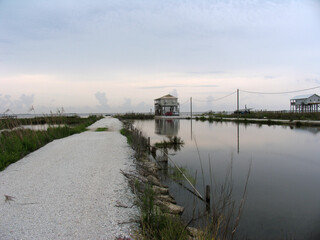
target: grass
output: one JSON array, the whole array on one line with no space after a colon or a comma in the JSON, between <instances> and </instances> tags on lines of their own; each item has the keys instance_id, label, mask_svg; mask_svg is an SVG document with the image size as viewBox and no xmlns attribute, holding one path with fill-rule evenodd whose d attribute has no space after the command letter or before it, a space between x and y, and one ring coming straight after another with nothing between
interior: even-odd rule
<instances>
[{"instance_id":1,"label":"grass","mask_svg":"<svg viewBox=\"0 0 320 240\"><path fill-rule=\"evenodd\" d=\"M160 142L153 144L158 148L165 148L172 149L176 151L180 150L183 145L184 145L184 141L179 137L176 136L172 137L170 136L168 141L164 140Z\"/></svg>"},{"instance_id":2,"label":"grass","mask_svg":"<svg viewBox=\"0 0 320 240\"><path fill-rule=\"evenodd\" d=\"M133 113L118 114L113 117L120 119L118 120L143 120L154 119L154 114L144 113L137 113L131 112Z\"/></svg>"},{"instance_id":3,"label":"grass","mask_svg":"<svg viewBox=\"0 0 320 240\"><path fill-rule=\"evenodd\" d=\"M254 111L249 113L244 114L240 114L241 119L242 118L253 119L262 119L293 120L313 120L320 121L320 112L286 112L280 111L276 112L262 111ZM207 113L203 115L218 118L236 118L239 116L236 114L225 114L221 113L217 114L210 112Z\"/></svg>"},{"instance_id":4,"label":"grass","mask_svg":"<svg viewBox=\"0 0 320 240\"><path fill-rule=\"evenodd\" d=\"M211 196L210 210L207 209L207 204L204 204L205 208L199 212L199 216L193 216L191 220L187 223L183 222L179 216L172 216L167 214L163 214L160 208L156 206L155 194L152 188L148 185L138 192L142 192L142 194L136 194L139 198L139 204L141 216L141 228L138 235L135 239L141 239L145 240L150 239L162 240L181 239L189 239L189 234L187 227L193 222L200 218L205 218L205 224L200 227L193 239L204 240L222 240L235 239L235 234L239 225L242 212L246 197L248 181L251 167L250 167L244 189L242 198L238 204L232 198L233 185L232 174L232 163L230 166L230 171L228 171L222 184L218 184L215 180L211 171L211 166L209 161L210 176ZM120 133L127 137L129 143L139 147L139 143L135 143L137 140L129 129L123 128ZM176 168L170 168L170 176L178 181L182 181L182 173ZM191 176L186 169L181 168L184 175ZM139 190L139 185L137 182L135 188ZM170 141L177 143L182 141L172 140ZM196 202L194 202L194 214L196 207ZM204 175L202 170L203 182L204 180ZM199 155L200 164L201 162L200 153ZM133 148L138 152L137 148ZM206 186L204 182L202 186Z\"/></svg>"},{"instance_id":5,"label":"grass","mask_svg":"<svg viewBox=\"0 0 320 240\"><path fill-rule=\"evenodd\" d=\"M189 170L188 169L183 167L179 167L180 171L176 168L178 167L170 167L169 170L168 175L172 180L180 182L185 180L185 176L184 178L183 174L188 178L190 182L194 185L196 184L196 179L191 175Z\"/></svg>"},{"instance_id":6,"label":"grass","mask_svg":"<svg viewBox=\"0 0 320 240\"><path fill-rule=\"evenodd\" d=\"M181 221L179 217L167 215L162 213L160 209L155 205L155 195L151 187L152 186L147 186L144 190L140 200L141 222L141 229L142 229L141 233L142 239L147 240L151 239L160 240L170 240L174 239L179 240L183 240L187 239L188 235L185 225Z\"/></svg>"},{"instance_id":7,"label":"grass","mask_svg":"<svg viewBox=\"0 0 320 240\"><path fill-rule=\"evenodd\" d=\"M132 132L125 128L122 128L120 131L121 134L127 138L127 143L131 145L133 141Z\"/></svg>"},{"instance_id":8,"label":"grass","mask_svg":"<svg viewBox=\"0 0 320 240\"><path fill-rule=\"evenodd\" d=\"M228 114L222 113L216 114L211 112L205 113L200 116L195 117L196 121L209 121L210 123L215 122L229 121L247 124L252 123L258 124L274 125L287 125L299 127L304 126L320 126L320 122L302 122L303 120L316 121L320 121L320 112L303 113L287 112L272 112L263 111L259 112L253 112L239 115L239 119L237 114ZM280 121L282 120L288 120L286 121Z\"/></svg>"},{"instance_id":9,"label":"grass","mask_svg":"<svg viewBox=\"0 0 320 240\"><path fill-rule=\"evenodd\" d=\"M44 115L41 117L30 118L18 119L19 118L14 119L10 118L6 118L0 119L0 129L12 129L18 127L22 125L41 125L45 124L52 125L62 125L75 126L86 122L87 120L86 118L82 118L78 116L66 116L48 115ZM90 118L92 117L91 115Z\"/></svg>"},{"instance_id":10,"label":"grass","mask_svg":"<svg viewBox=\"0 0 320 240\"><path fill-rule=\"evenodd\" d=\"M87 127L101 118L94 116L90 116L87 118L79 118L78 124L74 123L72 127L66 125L57 127L50 127L46 130L39 131L31 130L20 128L15 130L3 131L0 135L0 171L4 170L8 166L13 163L17 161L28 154L36 150L55 139L63 138L71 135L85 131ZM21 126L18 124L19 119L13 119L14 122L7 122L8 125L13 126ZM50 123L55 124L52 119L48 118ZM32 122L36 121L33 118L31 121ZM63 122L59 123L63 125ZM44 122L47 124L49 122Z\"/></svg>"},{"instance_id":11,"label":"grass","mask_svg":"<svg viewBox=\"0 0 320 240\"><path fill-rule=\"evenodd\" d=\"M98 128L97 127L96 132L98 132L108 131L108 128L104 127L106 128Z\"/></svg>"}]
</instances>

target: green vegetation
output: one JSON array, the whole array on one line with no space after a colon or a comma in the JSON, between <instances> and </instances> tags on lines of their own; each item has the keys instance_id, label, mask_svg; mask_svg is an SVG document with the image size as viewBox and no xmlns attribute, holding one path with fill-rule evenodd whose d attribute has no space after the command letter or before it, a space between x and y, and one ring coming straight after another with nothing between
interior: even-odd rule
<instances>
[{"instance_id":1,"label":"green vegetation","mask_svg":"<svg viewBox=\"0 0 320 240\"><path fill-rule=\"evenodd\" d=\"M320 112L302 112L304 113L298 112L285 112L281 111L277 112L261 111L255 111L248 113L244 114L240 114L241 119L242 118L253 119L262 119L293 120L319 120L320 122ZM216 114L212 112L208 112L208 113L203 114L203 116L215 117L216 118L236 118L239 116L236 114L232 114L218 113Z\"/></svg>"},{"instance_id":2,"label":"green vegetation","mask_svg":"<svg viewBox=\"0 0 320 240\"><path fill-rule=\"evenodd\" d=\"M195 185L196 183L196 179L191 175L189 170L188 169L183 167L179 167L180 171L179 171L177 167L169 167L168 175L172 180L180 182L185 180L185 177L182 175L185 175L192 184Z\"/></svg>"},{"instance_id":3,"label":"green vegetation","mask_svg":"<svg viewBox=\"0 0 320 240\"><path fill-rule=\"evenodd\" d=\"M118 114L113 117L120 119L118 120L143 120L154 119L154 114L144 113L127 113L123 114Z\"/></svg>"},{"instance_id":4,"label":"green vegetation","mask_svg":"<svg viewBox=\"0 0 320 240\"><path fill-rule=\"evenodd\" d=\"M191 234L193 239L204 240L223 240L234 239L240 220L246 197L248 180L250 174L251 164L250 166L242 197L239 203L232 199L233 184L232 175L232 161L229 169L226 174L225 178L221 183L216 182L211 171L210 158L209 160L211 195L210 205L205 203L205 209L197 216L193 215L192 219L187 223L183 222L179 216L163 213L159 201L159 195L155 192L155 188L149 185L153 183L146 183L135 177L129 180L134 186L133 190L138 195L141 218L141 228L134 239L157 239L162 240L181 239L190 239ZM142 147L140 134L137 134L135 130L130 131L130 123L124 121L124 127L120 133L127 137L128 141L135 151L140 152ZM195 181L185 168L180 168L181 172L176 168L168 168L169 177L181 183L184 178L183 175L185 175L194 185ZM202 217L200 229L191 229L187 227L193 222L198 220ZM181 139L173 138L169 141L177 144L182 142ZM142 157L136 159L139 161L146 158L146 153L142 155L135 155ZM196 195L194 191L189 189L189 191ZM204 201L203 197L196 196ZM200 164L201 162L200 153L199 155ZM196 209L196 205L194 205L194 212ZM169 144L162 142L162 145ZM142 164L138 164L141 169ZM207 185L203 181L203 186Z\"/></svg>"},{"instance_id":5,"label":"green vegetation","mask_svg":"<svg viewBox=\"0 0 320 240\"><path fill-rule=\"evenodd\" d=\"M260 112L254 112L242 114L239 115L239 119L237 114L230 114L222 113L216 114L211 112L205 113L200 116L195 117L196 121L204 121L215 122L230 121L242 123L246 124L253 123L257 124L278 125L287 125L299 127L304 126L320 126L320 117L320 112L305 113L283 112L270 112L262 111ZM315 121L319 121L319 122L303 122L303 120Z\"/></svg>"},{"instance_id":6,"label":"green vegetation","mask_svg":"<svg viewBox=\"0 0 320 240\"><path fill-rule=\"evenodd\" d=\"M96 132L98 132L108 131L108 128L104 127L106 128L98 128L97 127Z\"/></svg>"},{"instance_id":7,"label":"green vegetation","mask_svg":"<svg viewBox=\"0 0 320 240\"><path fill-rule=\"evenodd\" d=\"M0 119L0 129L11 129L22 126L23 125L41 125L48 124L49 126L56 125L63 125L74 126L87 122L88 118L82 118L78 116L63 116L49 115L45 115L41 117L29 118L24 118L20 119L16 118L4 118ZM89 116L89 118L95 117L93 116Z\"/></svg>"},{"instance_id":8,"label":"green vegetation","mask_svg":"<svg viewBox=\"0 0 320 240\"><path fill-rule=\"evenodd\" d=\"M57 127L50 127L45 131L38 131L19 128L15 130L6 130L0 133L0 171L4 169L12 163L17 161L31 152L36 150L55 139L63 138L73 134L80 133L86 130L86 127L90 125L101 118L101 117L91 116L87 118L78 118L79 121L76 125L75 121L72 127L66 125ZM11 126L20 126L19 119L11 119L14 123L6 122ZM50 123L54 121L48 117L47 119L50 119ZM63 121L59 123L64 124ZM32 123L35 120L31 120Z\"/></svg>"},{"instance_id":9,"label":"green vegetation","mask_svg":"<svg viewBox=\"0 0 320 240\"><path fill-rule=\"evenodd\" d=\"M160 142L156 143L155 142L155 147L160 148L165 148L172 149L176 151L180 150L184 143L182 139L180 137L174 136L175 137L169 136L169 141L164 140Z\"/></svg>"},{"instance_id":10,"label":"green vegetation","mask_svg":"<svg viewBox=\"0 0 320 240\"><path fill-rule=\"evenodd\" d=\"M132 143L132 132L125 128L122 128L120 131L121 134L127 138L127 143L131 145Z\"/></svg>"},{"instance_id":11,"label":"green vegetation","mask_svg":"<svg viewBox=\"0 0 320 240\"><path fill-rule=\"evenodd\" d=\"M174 239L179 240L183 240L187 239L188 235L186 228L182 223L178 216L172 216L164 214L161 211L155 204L155 194L151 187L152 186L147 186L144 190L140 200L141 222L141 226L142 232L141 230L142 239L149 240L149 239L162 240L170 240Z\"/></svg>"}]
</instances>

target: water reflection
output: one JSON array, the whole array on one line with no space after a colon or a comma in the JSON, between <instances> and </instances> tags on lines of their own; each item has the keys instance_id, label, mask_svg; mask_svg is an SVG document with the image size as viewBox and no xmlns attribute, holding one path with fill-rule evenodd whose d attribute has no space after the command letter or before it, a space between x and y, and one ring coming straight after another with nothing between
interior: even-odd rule
<instances>
[{"instance_id":1,"label":"water reflection","mask_svg":"<svg viewBox=\"0 0 320 240\"><path fill-rule=\"evenodd\" d=\"M239 123L237 123L237 152L239 155L240 151L240 140L239 127Z\"/></svg>"},{"instance_id":2,"label":"water reflection","mask_svg":"<svg viewBox=\"0 0 320 240\"><path fill-rule=\"evenodd\" d=\"M180 127L180 120L178 119L155 119L155 133L160 135L173 136L179 135L178 134Z\"/></svg>"},{"instance_id":3,"label":"water reflection","mask_svg":"<svg viewBox=\"0 0 320 240\"><path fill-rule=\"evenodd\" d=\"M320 128L312 127L304 127L302 128L295 128L296 131L307 131L315 135L316 135L320 132Z\"/></svg>"},{"instance_id":4,"label":"water reflection","mask_svg":"<svg viewBox=\"0 0 320 240\"><path fill-rule=\"evenodd\" d=\"M204 195L204 186L211 182L212 175L215 183L223 182L231 158L234 162L232 175L233 181L233 198L237 200L241 199L250 161L253 159L247 198L238 232L238 237L243 236L247 239L286 239L286 235L294 234L295 239L319 239L320 230L320 192L318 191L320 180L320 141L319 128L311 128L307 127L295 128L291 130L289 126L272 126L253 124L240 124L228 122L199 122L187 120L169 121L156 121L141 121L136 123L146 135L151 137L151 142L160 142L169 135L175 134L185 141L184 147L178 152L169 151L170 158L178 165L190 170L191 175L196 177L196 188ZM186 207L182 217L188 221L192 217L194 206L193 196L180 186L168 183L172 193L179 204ZM191 122L193 138L190 140ZM202 168L200 162L200 156L202 160Z\"/></svg>"}]
</instances>

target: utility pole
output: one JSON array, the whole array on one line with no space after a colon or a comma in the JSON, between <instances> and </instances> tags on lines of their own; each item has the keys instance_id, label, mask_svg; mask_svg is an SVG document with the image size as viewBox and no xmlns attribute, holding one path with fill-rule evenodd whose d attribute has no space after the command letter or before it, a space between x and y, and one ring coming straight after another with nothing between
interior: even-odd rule
<instances>
[{"instance_id":1,"label":"utility pole","mask_svg":"<svg viewBox=\"0 0 320 240\"><path fill-rule=\"evenodd\" d=\"M239 119L239 113L240 115L239 108L239 89L237 89L237 114Z\"/></svg>"},{"instance_id":2,"label":"utility pole","mask_svg":"<svg viewBox=\"0 0 320 240\"><path fill-rule=\"evenodd\" d=\"M191 121L192 119L192 97L190 97L190 111Z\"/></svg>"}]
</instances>

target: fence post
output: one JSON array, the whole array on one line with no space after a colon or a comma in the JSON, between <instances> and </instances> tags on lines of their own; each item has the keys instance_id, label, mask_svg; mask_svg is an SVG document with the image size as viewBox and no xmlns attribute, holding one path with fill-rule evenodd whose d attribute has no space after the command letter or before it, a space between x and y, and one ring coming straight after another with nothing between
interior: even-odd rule
<instances>
[{"instance_id":1,"label":"fence post","mask_svg":"<svg viewBox=\"0 0 320 240\"><path fill-rule=\"evenodd\" d=\"M208 185L206 185L206 195L205 193L206 208L208 210L210 210L210 186Z\"/></svg>"}]
</instances>

